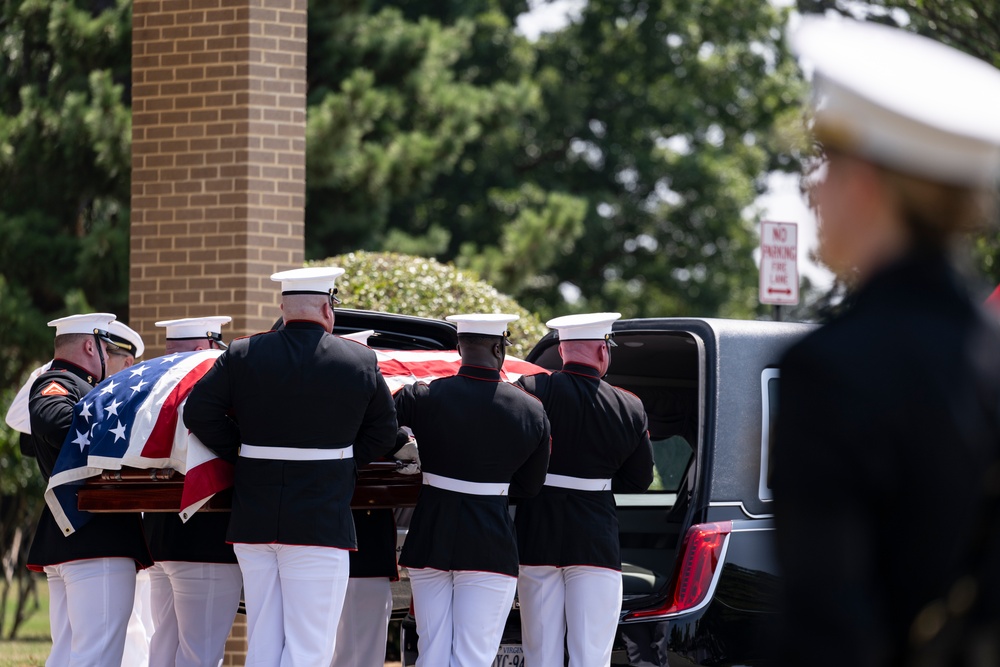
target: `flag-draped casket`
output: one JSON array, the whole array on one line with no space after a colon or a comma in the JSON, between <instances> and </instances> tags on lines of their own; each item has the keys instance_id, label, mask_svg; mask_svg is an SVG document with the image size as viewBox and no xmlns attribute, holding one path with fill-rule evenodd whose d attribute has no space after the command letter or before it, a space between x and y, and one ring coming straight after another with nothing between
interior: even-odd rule
<instances>
[{"instance_id":1,"label":"flag-draped casket","mask_svg":"<svg viewBox=\"0 0 1000 667\"><path fill-rule=\"evenodd\" d=\"M70 430L44 495L60 527L69 534L88 520L89 511L176 511L185 520L232 484L233 465L219 459L188 431L182 420L183 405L194 384L207 372L221 352L214 350L170 355L146 360L103 381L76 405ZM393 395L406 384L454 375L462 363L456 351L410 351L376 350L381 371ZM362 470L353 504L368 507L414 501L420 476L397 474L395 462L375 463ZM522 375L545 371L538 366L510 357L503 366L504 380L513 381ZM180 473L162 482L165 469Z\"/></svg>"}]
</instances>

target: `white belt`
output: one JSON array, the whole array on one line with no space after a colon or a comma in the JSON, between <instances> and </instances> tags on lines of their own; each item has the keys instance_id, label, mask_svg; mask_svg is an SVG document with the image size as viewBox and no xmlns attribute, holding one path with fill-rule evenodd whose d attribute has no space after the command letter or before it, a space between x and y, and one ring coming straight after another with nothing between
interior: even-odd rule
<instances>
[{"instance_id":1,"label":"white belt","mask_svg":"<svg viewBox=\"0 0 1000 667\"><path fill-rule=\"evenodd\" d=\"M276 460L295 461L335 460L353 458L353 446L329 449L256 446L245 444L241 444L240 456L247 458Z\"/></svg>"},{"instance_id":2,"label":"white belt","mask_svg":"<svg viewBox=\"0 0 1000 667\"><path fill-rule=\"evenodd\" d=\"M543 485L583 491L601 491L611 489L611 479L594 479L582 478L548 473Z\"/></svg>"},{"instance_id":3,"label":"white belt","mask_svg":"<svg viewBox=\"0 0 1000 667\"><path fill-rule=\"evenodd\" d=\"M423 472L423 484L446 490L473 495L492 496L508 496L509 484L493 483L481 483L455 479L430 473Z\"/></svg>"}]
</instances>

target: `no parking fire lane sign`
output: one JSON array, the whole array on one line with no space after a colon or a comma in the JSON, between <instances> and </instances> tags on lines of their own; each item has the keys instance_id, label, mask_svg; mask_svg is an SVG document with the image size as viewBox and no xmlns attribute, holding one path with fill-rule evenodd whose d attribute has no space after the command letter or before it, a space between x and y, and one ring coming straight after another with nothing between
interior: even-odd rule
<instances>
[{"instance_id":1,"label":"no parking fire lane sign","mask_svg":"<svg viewBox=\"0 0 1000 667\"><path fill-rule=\"evenodd\" d=\"M797 261L797 224L763 221L761 225L761 249L759 291L759 299L762 304L785 305L797 305L799 301L799 281Z\"/></svg>"}]
</instances>

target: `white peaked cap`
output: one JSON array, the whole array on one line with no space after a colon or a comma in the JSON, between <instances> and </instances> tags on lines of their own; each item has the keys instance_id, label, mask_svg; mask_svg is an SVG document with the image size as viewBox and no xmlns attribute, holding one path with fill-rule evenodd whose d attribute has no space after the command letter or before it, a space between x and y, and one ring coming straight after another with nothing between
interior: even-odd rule
<instances>
[{"instance_id":1,"label":"white peaked cap","mask_svg":"<svg viewBox=\"0 0 1000 667\"><path fill-rule=\"evenodd\" d=\"M56 328L55 336L69 334L93 334L95 329L108 331L111 323L116 320L116 315L108 313L89 313L70 316L49 321L47 325Z\"/></svg>"},{"instance_id":2,"label":"white peaked cap","mask_svg":"<svg viewBox=\"0 0 1000 667\"><path fill-rule=\"evenodd\" d=\"M792 46L804 62L815 69L816 127L818 136L835 148L907 174L943 183L972 187L990 186L1000 175L1000 71L985 62L933 40L891 27L843 19L805 17L792 37Z\"/></svg>"},{"instance_id":3,"label":"white peaked cap","mask_svg":"<svg viewBox=\"0 0 1000 667\"><path fill-rule=\"evenodd\" d=\"M272 281L281 282L282 294L293 293L304 293L329 294L334 287L336 278L344 274L345 270L338 267L309 267L280 272L270 276Z\"/></svg>"},{"instance_id":4,"label":"white peaked cap","mask_svg":"<svg viewBox=\"0 0 1000 667\"><path fill-rule=\"evenodd\" d=\"M135 331L120 321L115 320L109 324L107 331L114 339L123 339L125 343L131 345L132 349L128 351L136 358L141 357L144 351L144 343L140 335ZM115 341L121 344L122 340Z\"/></svg>"},{"instance_id":5,"label":"white peaked cap","mask_svg":"<svg viewBox=\"0 0 1000 667\"><path fill-rule=\"evenodd\" d=\"M369 337L375 333L374 330L370 329L341 335L342 338L348 339L367 345Z\"/></svg>"},{"instance_id":6,"label":"white peaked cap","mask_svg":"<svg viewBox=\"0 0 1000 667\"><path fill-rule=\"evenodd\" d=\"M494 336L504 336L507 330L507 325L511 322L519 319L519 315L509 314L460 314L447 316L446 320L457 324L457 334L474 334Z\"/></svg>"},{"instance_id":7,"label":"white peaked cap","mask_svg":"<svg viewBox=\"0 0 1000 667\"><path fill-rule=\"evenodd\" d=\"M612 332L613 323L621 317L621 313L613 312L603 312L601 313L578 314L559 317L549 320L546 324L549 328L557 330L559 340L604 340L606 336Z\"/></svg>"},{"instance_id":8,"label":"white peaked cap","mask_svg":"<svg viewBox=\"0 0 1000 667\"><path fill-rule=\"evenodd\" d=\"M207 317L187 318L155 322L155 326L166 328L165 336L167 340L202 339L208 339L214 336L221 336L221 329L223 325L231 322L232 318L228 316L211 316Z\"/></svg>"}]
</instances>

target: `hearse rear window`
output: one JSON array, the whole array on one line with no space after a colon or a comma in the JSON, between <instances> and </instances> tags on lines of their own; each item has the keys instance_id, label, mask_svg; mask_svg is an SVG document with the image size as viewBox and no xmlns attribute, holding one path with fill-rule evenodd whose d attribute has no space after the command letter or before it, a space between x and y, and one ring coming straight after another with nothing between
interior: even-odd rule
<instances>
[{"instance_id":1,"label":"hearse rear window","mask_svg":"<svg viewBox=\"0 0 1000 667\"><path fill-rule=\"evenodd\" d=\"M699 349L692 334L677 331L635 332L624 331L616 333L617 348L613 351L607 381L637 395L642 401L647 415L654 460L654 479L643 501L636 497L635 502L650 503L649 495L661 494L664 501L672 503L675 496L690 480L686 479L693 466L699 435Z\"/></svg>"}]
</instances>

